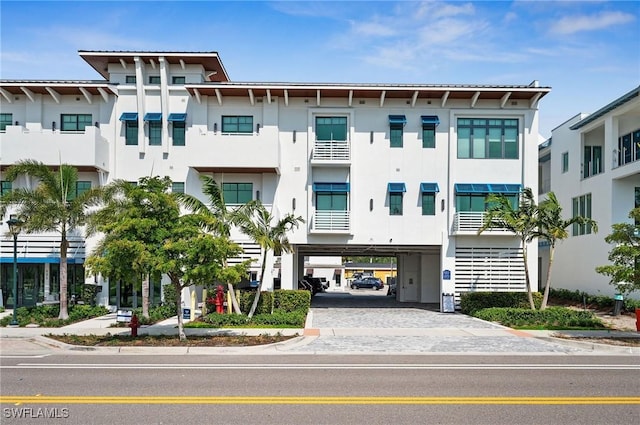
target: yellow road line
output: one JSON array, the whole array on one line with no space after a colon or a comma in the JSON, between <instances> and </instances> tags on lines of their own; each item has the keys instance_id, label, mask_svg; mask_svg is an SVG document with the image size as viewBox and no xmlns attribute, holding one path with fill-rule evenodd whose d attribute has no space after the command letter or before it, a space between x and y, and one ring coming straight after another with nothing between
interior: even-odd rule
<instances>
[{"instance_id":1,"label":"yellow road line","mask_svg":"<svg viewBox=\"0 0 640 425\"><path fill-rule=\"evenodd\" d=\"M263 404L277 405L290 404L310 405L314 404L331 405L444 405L617 405L640 405L640 397L364 397L342 396L284 396L280 397L270 396L259 397L255 396L105 396L55 396L40 395L36 396L0 396L0 403L9 404L156 404Z\"/></svg>"}]
</instances>

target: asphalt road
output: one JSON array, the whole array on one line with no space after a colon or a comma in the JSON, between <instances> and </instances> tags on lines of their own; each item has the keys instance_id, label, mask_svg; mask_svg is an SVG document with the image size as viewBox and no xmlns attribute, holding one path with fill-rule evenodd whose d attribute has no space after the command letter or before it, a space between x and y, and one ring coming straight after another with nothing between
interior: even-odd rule
<instances>
[{"instance_id":1,"label":"asphalt road","mask_svg":"<svg viewBox=\"0 0 640 425\"><path fill-rule=\"evenodd\" d=\"M215 355L145 356L65 355L4 357L0 364L0 424L197 424L488 424L636 424L640 417L640 359L632 356L581 356L421 355L395 356L312 355L256 356Z\"/></svg>"}]
</instances>

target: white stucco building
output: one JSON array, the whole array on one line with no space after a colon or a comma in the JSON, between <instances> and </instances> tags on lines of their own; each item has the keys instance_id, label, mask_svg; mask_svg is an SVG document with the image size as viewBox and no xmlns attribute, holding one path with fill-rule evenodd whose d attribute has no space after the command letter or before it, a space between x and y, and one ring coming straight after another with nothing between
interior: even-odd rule
<instances>
[{"instance_id":1,"label":"white stucco building","mask_svg":"<svg viewBox=\"0 0 640 425\"><path fill-rule=\"evenodd\" d=\"M483 221L486 195L501 192L514 197L523 186L538 190L538 108L540 99L551 90L536 83L504 86L484 85L282 83L232 82L216 52L140 52L80 51L80 56L101 75L99 81L0 81L0 173L20 159L35 159L54 166L62 162L79 167L83 187L106 184L115 179L135 180L144 175L168 175L174 182L174 189L201 197L200 175L210 175L223 185L227 202L259 199L279 214L294 212L307 222L289 236L296 252L268 260L265 284L268 288L279 275L281 288L294 288L305 272L304 257L355 255L396 256L399 300L439 304L442 293L459 293L471 290L525 290L521 246L511 234L498 230L476 235ZM19 242L20 283L31 302L54 298L57 290L57 241L54 235L20 235ZM81 267L93 244L77 234L70 249L71 291L84 281ZM102 304L123 306L131 302L131 290L100 278ZM2 238L2 285L5 290L13 253L10 239ZM245 249L246 256L259 258L259 247L238 233L235 237ZM537 282L537 244L530 246L532 281ZM18 179L12 187L34 184L26 179ZM11 182L2 181L2 190L12 190Z\"/></svg>"},{"instance_id":2,"label":"white stucco building","mask_svg":"<svg viewBox=\"0 0 640 425\"><path fill-rule=\"evenodd\" d=\"M552 137L540 146L540 192L542 199L549 190L555 193L563 209L563 216L567 218L577 215L593 218L598 226L598 233L594 233L589 226L575 226L569 230L569 237L556 246L552 275L552 287L583 291L595 295L613 296L616 290L609 282L609 277L594 272L596 266L609 264L608 254L612 246L603 240L611 231L611 224L629 222L628 214L634 208L640 206L640 85L591 114L578 114L552 130ZM549 248L542 243L539 250L541 274L539 279L545 283L549 256Z\"/></svg>"}]
</instances>

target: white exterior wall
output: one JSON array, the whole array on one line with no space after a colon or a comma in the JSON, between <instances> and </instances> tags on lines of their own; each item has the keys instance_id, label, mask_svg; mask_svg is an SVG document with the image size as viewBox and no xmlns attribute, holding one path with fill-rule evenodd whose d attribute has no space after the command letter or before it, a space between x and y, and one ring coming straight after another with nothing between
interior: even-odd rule
<instances>
[{"instance_id":1,"label":"white exterior wall","mask_svg":"<svg viewBox=\"0 0 640 425\"><path fill-rule=\"evenodd\" d=\"M208 81L203 65L171 64L160 56L150 63L147 57L127 64L116 62L108 64L109 83L117 84L114 94L87 98L81 94L60 96L60 104L48 94L19 95L10 103L0 96L2 112L11 112L18 126L10 126L0 137L0 160L7 165L24 158L38 159L54 165L59 157L69 164L95 168L98 172L88 176L95 184L105 184L116 179L136 181L142 176L165 175L177 182L185 182L185 192L202 197L200 173L213 176L217 182L251 182L255 197L272 208L276 217L292 212L306 221L288 236L297 251L281 257L282 288L294 288L305 267L298 253L308 245L334 247L338 256L340 247L376 247L398 258L398 284L413 289L398 293L402 301L439 302L441 293L456 291L456 248L473 246L482 248L513 247L516 238L504 234L458 235L452 227L456 212L454 185L458 183L508 183L531 187L537 194L537 105L523 99L506 102L508 88L497 88L503 98L484 98L478 94L471 99L438 95L434 98L385 98L348 96L254 96L250 88L231 95L188 91L183 84L172 84L172 76L184 76L188 85ZM457 159L457 122L459 118L518 119L520 149L518 159ZM346 231L319 231L314 227L315 199L313 184L319 182L349 183L348 206L350 225ZM320 116L347 116L350 156L347 161L325 164L314 162L315 119ZM51 122L56 121L59 130L60 113L90 113L99 127L88 127L84 133L66 134L51 131ZM222 134L222 115L253 115L253 132L249 134ZM167 117L172 113L186 113L186 146L173 146ZM435 216L422 216L420 186L422 182L438 184ZM435 148L423 148L421 115L436 115L439 119ZM148 126L143 117L150 112L162 112L162 146L149 146ZM138 112L139 145L125 146L125 125L119 119L124 112ZM401 148L390 148L389 115L405 115L407 120ZM403 216L390 216L388 186L390 182L404 183ZM261 258L254 243L235 231L233 235L249 252L248 256L256 259L251 269L259 271ZM532 283L537 282L537 247L534 243L529 249ZM265 283L278 273L269 258ZM149 75L160 75L161 84L148 85ZM136 75L136 84L125 83L128 75ZM450 272L448 280L443 277L445 269ZM87 241L87 252L94 242ZM105 284L103 295L109 292Z\"/></svg>"},{"instance_id":2,"label":"white exterior wall","mask_svg":"<svg viewBox=\"0 0 640 425\"><path fill-rule=\"evenodd\" d=\"M608 254L612 246L604 241L614 223L629 222L628 214L634 207L634 192L636 187L640 187L640 161L632 162L618 167L617 160L618 138L640 128L640 98L636 97L602 114L596 112L598 118L587 124L573 130L569 128L590 116L583 114L577 115L552 131L551 158L551 189L556 195L563 209L563 217L568 218L572 216L572 199L587 194L592 196L592 219L596 221L599 229L598 233L573 236L570 228L568 238L557 245L551 275L551 287L583 291L589 294L611 296L615 295L615 288L609 284L609 277L594 272L596 266L609 264ZM603 146L603 168L601 173L589 177L583 178L583 149L585 145ZM562 155L565 151L569 154L569 171L563 174L561 167ZM542 273L545 280L547 275L548 252L541 259L543 266ZM632 294L636 299L639 294Z\"/></svg>"}]
</instances>

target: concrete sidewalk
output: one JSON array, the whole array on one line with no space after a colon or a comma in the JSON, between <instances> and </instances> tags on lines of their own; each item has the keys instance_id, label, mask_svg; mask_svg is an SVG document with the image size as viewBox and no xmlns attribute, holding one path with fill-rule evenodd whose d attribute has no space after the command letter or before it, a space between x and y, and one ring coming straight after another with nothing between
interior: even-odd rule
<instances>
[{"instance_id":1,"label":"concrete sidewalk","mask_svg":"<svg viewBox=\"0 0 640 425\"><path fill-rule=\"evenodd\" d=\"M220 348L198 347L118 347L83 349L95 353L144 353L167 354L182 353L217 354L221 353L304 354L433 354L451 353L482 354L496 353L527 354L587 354L591 353L640 354L640 347L614 346L553 337L558 331L519 331L457 313L442 313L422 308L311 308L304 329L235 329L185 328L186 336L205 335L246 335L279 334L299 337L286 342L264 347L230 347ZM22 338L27 345L26 352L39 352L52 345L51 340L41 337L48 334L72 334L83 335L130 334L130 329L126 327L108 327L116 323L116 313L59 328L0 328L0 355L12 354L17 348L13 338ZM156 324L139 328L139 335L177 335L177 316ZM602 331L561 331L567 336L616 337L640 337L638 333ZM70 346L52 343L59 349L79 350Z\"/></svg>"}]
</instances>

